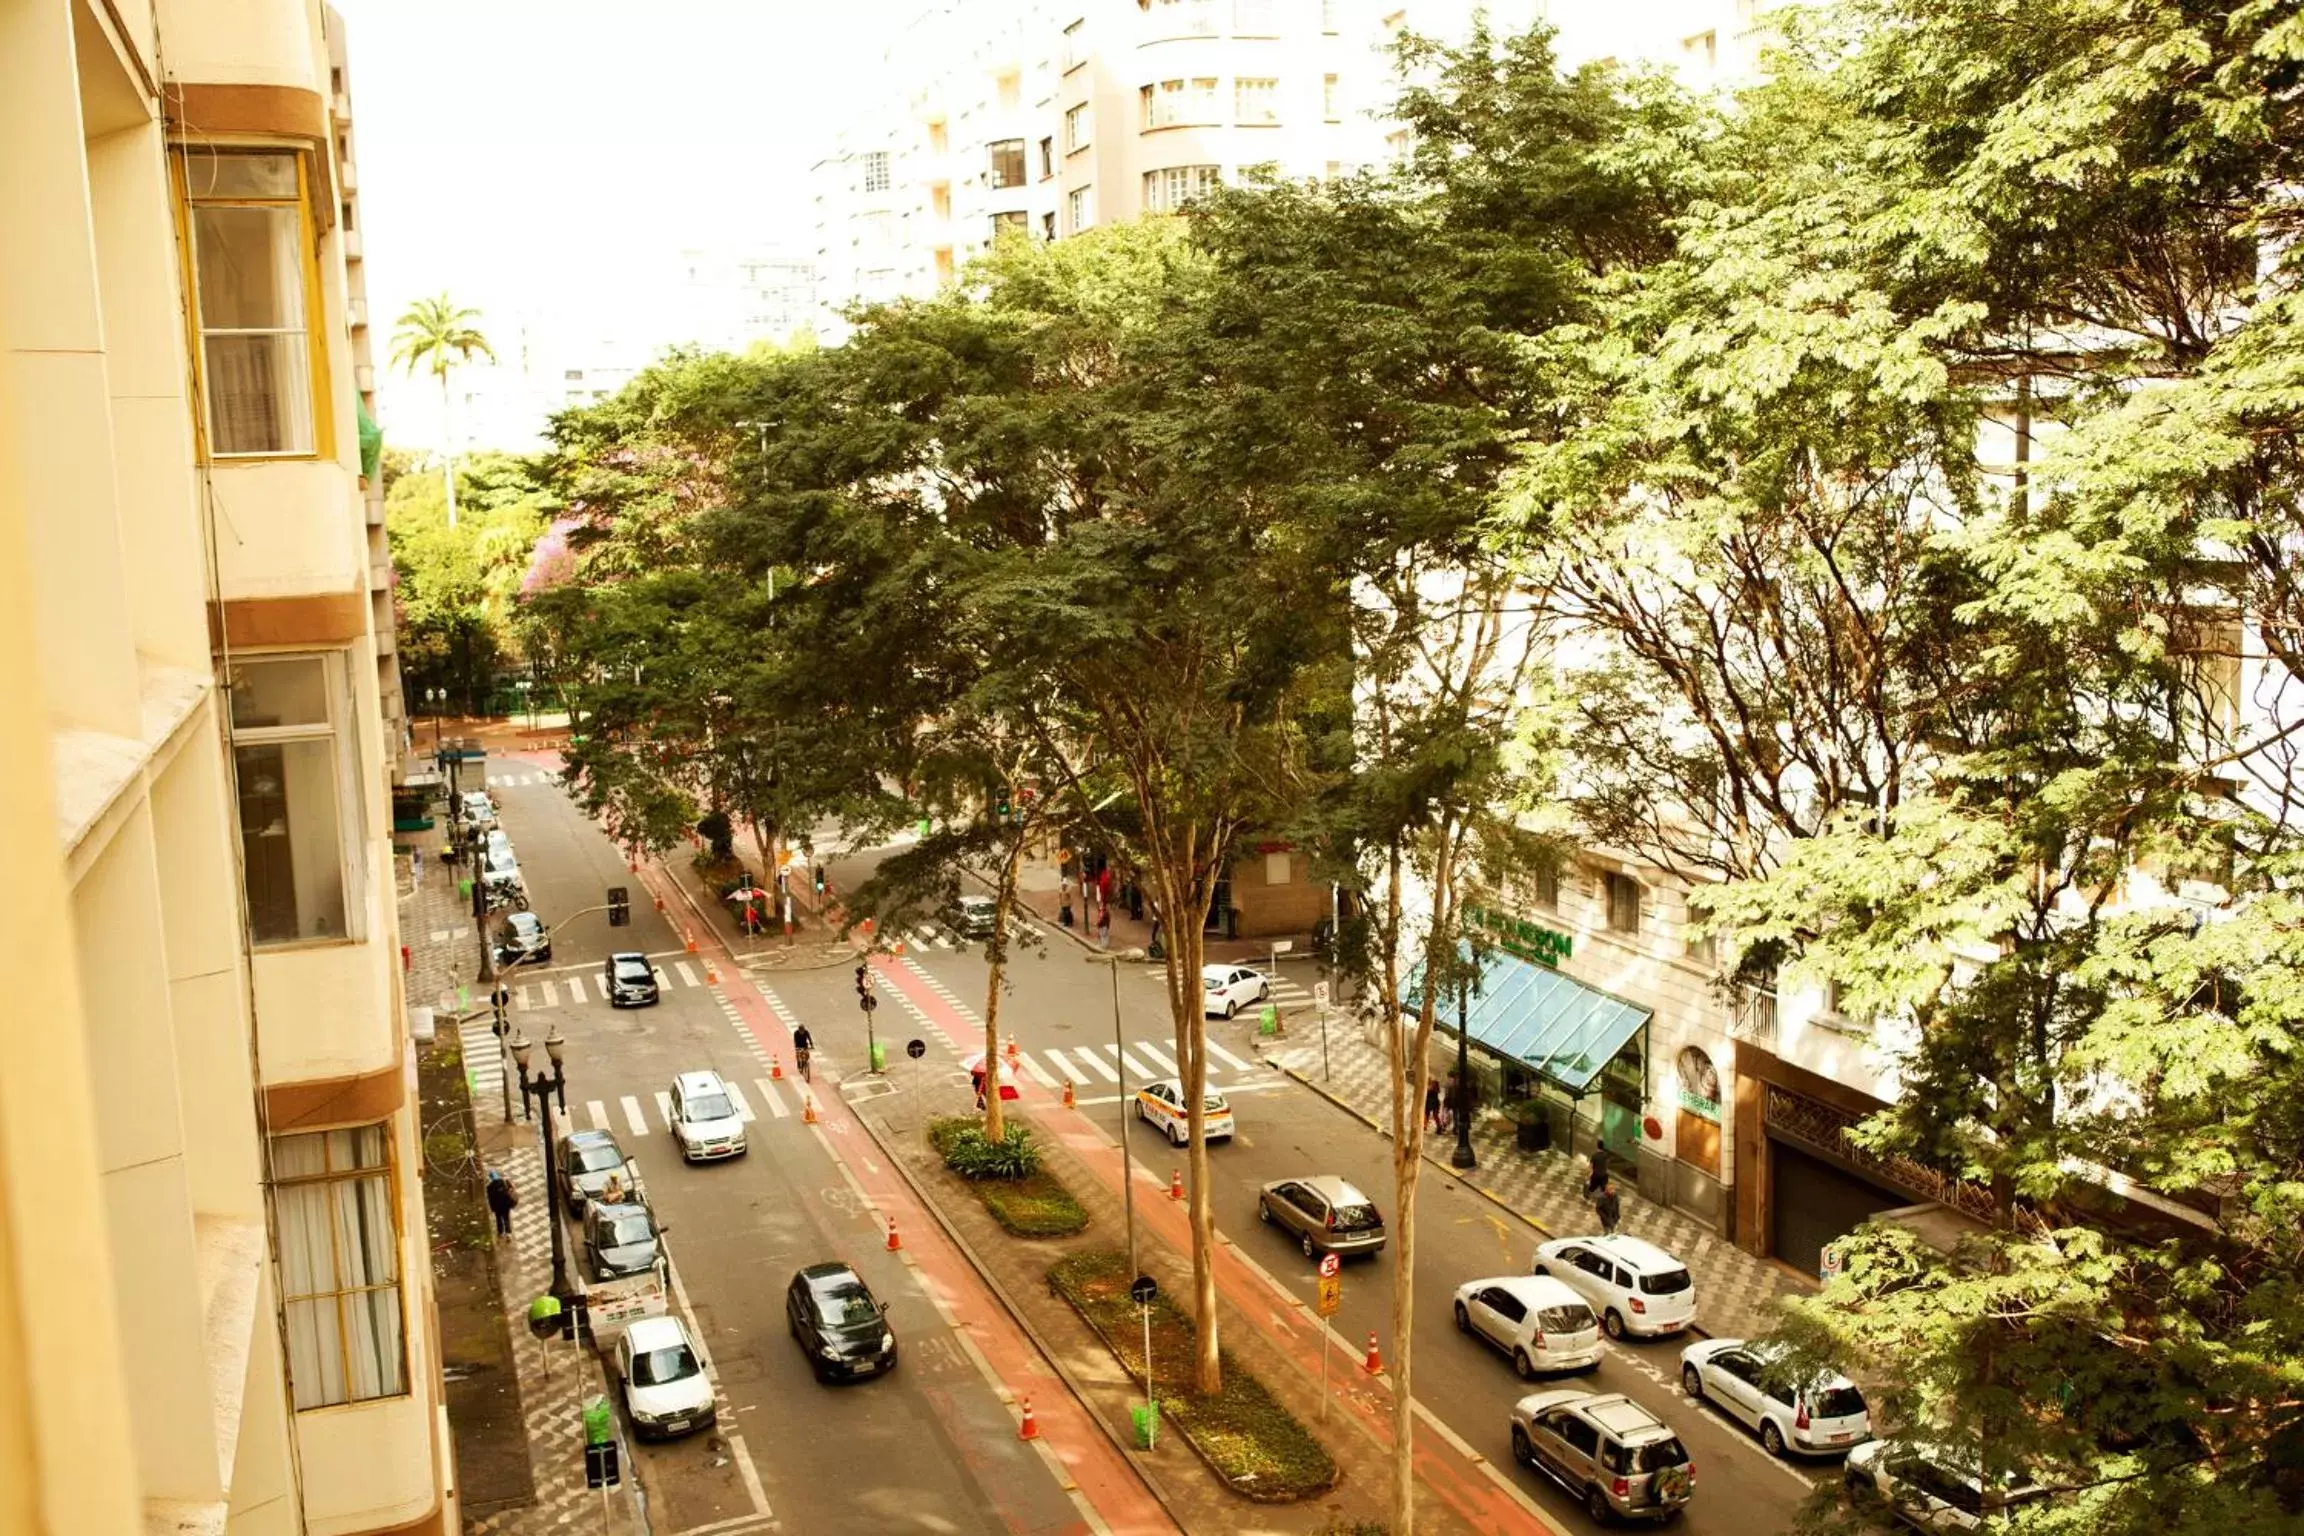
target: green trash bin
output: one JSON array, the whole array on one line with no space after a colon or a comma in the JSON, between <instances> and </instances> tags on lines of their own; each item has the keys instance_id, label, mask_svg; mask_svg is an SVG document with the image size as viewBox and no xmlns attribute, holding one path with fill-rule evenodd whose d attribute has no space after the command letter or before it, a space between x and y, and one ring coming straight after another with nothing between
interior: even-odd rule
<instances>
[{"instance_id":1,"label":"green trash bin","mask_svg":"<svg viewBox=\"0 0 2304 1536\"><path fill-rule=\"evenodd\" d=\"M1132 1408L1131 1412L1136 1434L1136 1444L1139 1449L1150 1450L1156 1446L1159 1417L1157 1401L1149 1401Z\"/></svg>"},{"instance_id":2,"label":"green trash bin","mask_svg":"<svg viewBox=\"0 0 2304 1536\"><path fill-rule=\"evenodd\" d=\"M613 1441L613 1413L606 1396L595 1396L585 1402L582 1408L582 1421L587 1445L604 1445Z\"/></svg>"},{"instance_id":3,"label":"green trash bin","mask_svg":"<svg viewBox=\"0 0 2304 1536\"><path fill-rule=\"evenodd\" d=\"M1278 1031L1278 1014L1275 1005L1265 1003L1261 1009L1259 1035L1267 1038L1276 1036Z\"/></svg>"},{"instance_id":4,"label":"green trash bin","mask_svg":"<svg viewBox=\"0 0 2304 1536\"><path fill-rule=\"evenodd\" d=\"M886 1073L886 1045L876 1040L870 1044L869 1052L870 1058L870 1070L875 1073Z\"/></svg>"}]
</instances>

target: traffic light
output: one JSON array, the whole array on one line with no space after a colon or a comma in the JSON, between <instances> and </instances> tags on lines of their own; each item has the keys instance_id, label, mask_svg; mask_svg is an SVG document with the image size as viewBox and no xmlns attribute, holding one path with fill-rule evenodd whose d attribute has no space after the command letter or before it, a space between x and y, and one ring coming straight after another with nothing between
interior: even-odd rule
<instances>
[{"instance_id":1,"label":"traffic light","mask_svg":"<svg viewBox=\"0 0 2304 1536\"><path fill-rule=\"evenodd\" d=\"M867 963L859 963L855 971L855 980L856 990L860 997L870 995L871 988Z\"/></svg>"},{"instance_id":2,"label":"traffic light","mask_svg":"<svg viewBox=\"0 0 2304 1536\"><path fill-rule=\"evenodd\" d=\"M508 988L503 982L499 981L491 994L491 1005L495 1023L500 1026L506 1021L511 995Z\"/></svg>"},{"instance_id":3,"label":"traffic light","mask_svg":"<svg viewBox=\"0 0 2304 1536\"><path fill-rule=\"evenodd\" d=\"M607 889L609 924L613 927L629 926L631 909L627 887L612 887Z\"/></svg>"}]
</instances>

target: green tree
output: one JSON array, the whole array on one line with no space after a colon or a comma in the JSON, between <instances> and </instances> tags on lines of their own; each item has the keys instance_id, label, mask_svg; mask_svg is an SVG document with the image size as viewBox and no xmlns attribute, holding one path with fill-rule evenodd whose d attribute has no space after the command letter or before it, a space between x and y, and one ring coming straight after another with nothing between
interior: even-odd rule
<instances>
[{"instance_id":1,"label":"green tree","mask_svg":"<svg viewBox=\"0 0 2304 1536\"><path fill-rule=\"evenodd\" d=\"M515 607L521 581L548 517L547 500L521 460L502 455L482 455L466 463L466 499L473 512L453 528L446 523L444 487L428 476L400 475L387 494L387 534L395 569L396 628L404 678L413 699L436 687L468 714L482 709L503 658L518 651Z\"/></svg>"},{"instance_id":2,"label":"green tree","mask_svg":"<svg viewBox=\"0 0 2304 1536\"><path fill-rule=\"evenodd\" d=\"M457 523L455 451L451 428L450 371L458 363L468 363L475 354L494 360L493 350L477 325L479 311L456 305L446 292L412 302L396 323L391 360L411 376L420 369L432 373L440 386L443 417L443 480L447 526L453 531Z\"/></svg>"}]
</instances>

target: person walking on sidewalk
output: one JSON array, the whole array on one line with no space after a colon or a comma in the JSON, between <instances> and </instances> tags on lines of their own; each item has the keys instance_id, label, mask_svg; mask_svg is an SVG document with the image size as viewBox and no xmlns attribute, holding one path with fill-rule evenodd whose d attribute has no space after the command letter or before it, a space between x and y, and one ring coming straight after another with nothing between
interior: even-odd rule
<instances>
[{"instance_id":1,"label":"person walking on sidewalk","mask_svg":"<svg viewBox=\"0 0 2304 1536\"><path fill-rule=\"evenodd\" d=\"M1097 925L1099 944L1100 948L1108 950L1110 946L1111 913L1108 905L1100 905L1098 910Z\"/></svg>"},{"instance_id":2,"label":"person walking on sidewalk","mask_svg":"<svg viewBox=\"0 0 2304 1536\"><path fill-rule=\"evenodd\" d=\"M1587 1200L1594 1200L1608 1182L1608 1154L1604 1146L1596 1145L1590 1154L1588 1175L1584 1193Z\"/></svg>"},{"instance_id":3,"label":"person walking on sidewalk","mask_svg":"<svg viewBox=\"0 0 2304 1536\"><path fill-rule=\"evenodd\" d=\"M1437 1132L1440 1128L1441 1094L1440 1084L1436 1081L1428 1078L1424 1094L1424 1124L1427 1131Z\"/></svg>"},{"instance_id":4,"label":"person walking on sidewalk","mask_svg":"<svg viewBox=\"0 0 2304 1536\"><path fill-rule=\"evenodd\" d=\"M423 882L423 854L420 846L411 849L412 887L420 889Z\"/></svg>"},{"instance_id":5,"label":"person walking on sidewalk","mask_svg":"<svg viewBox=\"0 0 2304 1536\"><path fill-rule=\"evenodd\" d=\"M1594 1206L1604 1234L1613 1235L1617 1230L1621 1214L1621 1204L1612 1180L1604 1180Z\"/></svg>"},{"instance_id":6,"label":"person walking on sidewalk","mask_svg":"<svg viewBox=\"0 0 2304 1536\"><path fill-rule=\"evenodd\" d=\"M511 1212L518 1202L517 1192L499 1170L490 1169L487 1175L485 1198L494 1218L494 1232L500 1236L509 1236L511 1232Z\"/></svg>"}]
</instances>

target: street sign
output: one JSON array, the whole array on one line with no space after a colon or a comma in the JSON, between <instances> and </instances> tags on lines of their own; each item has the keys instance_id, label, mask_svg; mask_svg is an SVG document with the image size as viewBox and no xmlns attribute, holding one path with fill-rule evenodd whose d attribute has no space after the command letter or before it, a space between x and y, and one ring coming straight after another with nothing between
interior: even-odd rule
<instances>
[{"instance_id":1,"label":"street sign","mask_svg":"<svg viewBox=\"0 0 2304 1536\"><path fill-rule=\"evenodd\" d=\"M1277 955L1291 952L1293 948L1293 940L1273 940L1270 947L1273 954Z\"/></svg>"},{"instance_id":2,"label":"street sign","mask_svg":"<svg viewBox=\"0 0 2304 1536\"><path fill-rule=\"evenodd\" d=\"M1820 1275L1822 1279L1828 1281L1837 1277L1843 1270L1843 1257L1838 1243L1830 1243L1823 1246L1821 1252Z\"/></svg>"},{"instance_id":3,"label":"street sign","mask_svg":"<svg viewBox=\"0 0 2304 1536\"><path fill-rule=\"evenodd\" d=\"M1158 1288L1154 1279L1148 1275L1141 1274L1131 1283L1130 1292L1132 1300L1141 1307L1149 1307L1158 1295Z\"/></svg>"},{"instance_id":4,"label":"street sign","mask_svg":"<svg viewBox=\"0 0 2304 1536\"><path fill-rule=\"evenodd\" d=\"M1340 1308L1341 1280L1339 1276L1322 1276L1318 1282L1319 1292L1316 1307L1319 1315L1324 1318L1330 1317Z\"/></svg>"},{"instance_id":5,"label":"street sign","mask_svg":"<svg viewBox=\"0 0 2304 1536\"><path fill-rule=\"evenodd\" d=\"M926 1053L926 1047L924 1041L919 1038L913 1038L907 1043L906 1050L907 1055L910 1059L917 1060L921 1059Z\"/></svg>"},{"instance_id":6,"label":"street sign","mask_svg":"<svg viewBox=\"0 0 2304 1536\"><path fill-rule=\"evenodd\" d=\"M1334 1253L1324 1254L1319 1265L1319 1275L1324 1278L1335 1278L1340 1272L1340 1256Z\"/></svg>"},{"instance_id":7,"label":"street sign","mask_svg":"<svg viewBox=\"0 0 2304 1536\"><path fill-rule=\"evenodd\" d=\"M604 1444L586 1445L585 1450L586 1484L588 1488L605 1489L619 1486L621 1482L617 1444L611 1441Z\"/></svg>"},{"instance_id":8,"label":"street sign","mask_svg":"<svg viewBox=\"0 0 2304 1536\"><path fill-rule=\"evenodd\" d=\"M878 1005L876 997L868 992L860 996L859 1003L860 1009L868 1014L875 1010Z\"/></svg>"},{"instance_id":9,"label":"street sign","mask_svg":"<svg viewBox=\"0 0 2304 1536\"><path fill-rule=\"evenodd\" d=\"M1316 1005L1324 1008L1329 1004L1331 995L1329 983L1323 980L1316 983L1313 989L1313 994Z\"/></svg>"}]
</instances>

